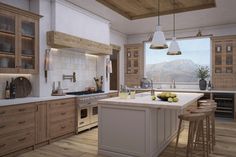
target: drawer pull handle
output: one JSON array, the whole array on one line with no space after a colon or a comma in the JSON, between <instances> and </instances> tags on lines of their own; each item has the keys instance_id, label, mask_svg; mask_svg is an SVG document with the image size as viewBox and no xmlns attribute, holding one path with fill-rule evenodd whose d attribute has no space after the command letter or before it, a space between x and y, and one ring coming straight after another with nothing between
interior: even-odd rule
<instances>
[{"instance_id":1,"label":"drawer pull handle","mask_svg":"<svg viewBox=\"0 0 236 157\"><path fill-rule=\"evenodd\" d=\"M26 138L22 138L17 140L20 142L26 140Z\"/></svg>"},{"instance_id":2,"label":"drawer pull handle","mask_svg":"<svg viewBox=\"0 0 236 157\"><path fill-rule=\"evenodd\" d=\"M19 124L23 124L27 121L21 121L19 122L17 123Z\"/></svg>"},{"instance_id":3,"label":"drawer pull handle","mask_svg":"<svg viewBox=\"0 0 236 157\"><path fill-rule=\"evenodd\" d=\"M3 111L1 113L0 111L0 115L5 114L7 112Z\"/></svg>"},{"instance_id":4,"label":"drawer pull handle","mask_svg":"<svg viewBox=\"0 0 236 157\"><path fill-rule=\"evenodd\" d=\"M26 110L27 109L22 108L24 109L20 109L17 111L22 112Z\"/></svg>"},{"instance_id":5,"label":"drawer pull handle","mask_svg":"<svg viewBox=\"0 0 236 157\"><path fill-rule=\"evenodd\" d=\"M61 115L65 115L66 113L67 112L62 112Z\"/></svg>"},{"instance_id":6,"label":"drawer pull handle","mask_svg":"<svg viewBox=\"0 0 236 157\"><path fill-rule=\"evenodd\" d=\"M6 144L2 144L1 146L0 144L0 148L2 148L6 146Z\"/></svg>"},{"instance_id":7,"label":"drawer pull handle","mask_svg":"<svg viewBox=\"0 0 236 157\"><path fill-rule=\"evenodd\" d=\"M61 103L61 105L65 105L67 103Z\"/></svg>"},{"instance_id":8,"label":"drawer pull handle","mask_svg":"<svg viewBox=\"0 0 236 157\"><path fill-rule=\"evenodd\" d=\"M85 123L83 122L78 123L81 125Z\"/></svg>"},{"instance_id":9,"label":"drawer pull handle","mask_svg":"<svg viewBox=\"0 0 236 157\"><path fill-rule=\"evenodd\" d=\"M4 125L0 126L0 129L2 129L6 127L7 126Z\"/></svg>"},{"instance_id":10,"label":"drawer pull handle","mask_svg":"<svg viewBox=\"0 0 236 157\"><path fill-rule=\"evenodd\" d=\"M62 126L61 129L65 129L66 127L67 126Z\"/></svg>"}]
</instances>

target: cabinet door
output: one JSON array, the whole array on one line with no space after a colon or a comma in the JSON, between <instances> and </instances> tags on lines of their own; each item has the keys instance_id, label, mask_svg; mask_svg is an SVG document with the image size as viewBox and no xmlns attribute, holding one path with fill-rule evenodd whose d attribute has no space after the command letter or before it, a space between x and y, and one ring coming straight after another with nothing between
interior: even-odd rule
<instances>
[{"instance_id":1,"label":"cabinet door","mask_svg":"<svg viewBox=\"0 0 236 157\"><path fill-rule=\"evenodd\" d=\"M16 43L17 43L16 40L16 17L15 15L5 11L0 10L0 73L10 73L17 72L17 57L16 48L17 50Z\"/></svg>"},{"instance_id":2,"label":"cabinet door","mask_svg":"<svg viewBox=\"0 0 236 157\"><path fill-rule=\"evenodd\" d=\"M38 71L38 21L30 18L22 17L20 19L19 33L20 31L19 40L20 44L19 49L19 54L20 72L23 73L37 73Z\"/></svg>"},{"instance_id":3,"label":"cabinet door","mask_svg":"<svg viewBox=\"0 0 236 157\"><path fill-rule=\"evenodd\" d=\"M36 142L37 144L45 141L48 140L48 130L49 132L48 127L48 107L46 103L42 103L40 104L41 103L37 104L36 121Z\"/></svg>"}]
</instances>

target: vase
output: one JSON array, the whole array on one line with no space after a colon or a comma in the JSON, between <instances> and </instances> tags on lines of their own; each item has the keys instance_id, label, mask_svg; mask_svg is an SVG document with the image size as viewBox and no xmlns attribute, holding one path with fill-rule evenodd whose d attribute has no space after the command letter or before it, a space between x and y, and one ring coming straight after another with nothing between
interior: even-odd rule
<instances>
[{"instance_id":1,"label":"vase","mask_svg":"<svg viewBox=\"0 0 236 157\"><path fill-rule=\"evenodd\" d=\"M207 85L207 81L203 79L200 79L199 82L199 86L200 90L206 90Z\"/></svg>"}]
</instances>

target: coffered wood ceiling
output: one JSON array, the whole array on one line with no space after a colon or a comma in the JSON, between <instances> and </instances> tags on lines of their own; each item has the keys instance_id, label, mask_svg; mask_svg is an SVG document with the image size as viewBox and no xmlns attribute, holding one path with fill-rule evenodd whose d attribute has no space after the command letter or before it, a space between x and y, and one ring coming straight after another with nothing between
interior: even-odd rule
<instances>
[{"instance_id":1,"label":"coffered wood ceiling","mask_svg":"<svg viewBox=\"0 0 236 157\"><path fill-rule=\"evenodd\" d=\"M127 18L131 20L139 19L156 16L158 15L157 10L157 5L158 0L95 0L106 6ZM215 0L175 0L175 12L177 13L190 11L203 9L215 7L216 5ZM173 0L160 0L160 15L165 15L174 13L173 12Z\"/></svg>"}]
</instances>

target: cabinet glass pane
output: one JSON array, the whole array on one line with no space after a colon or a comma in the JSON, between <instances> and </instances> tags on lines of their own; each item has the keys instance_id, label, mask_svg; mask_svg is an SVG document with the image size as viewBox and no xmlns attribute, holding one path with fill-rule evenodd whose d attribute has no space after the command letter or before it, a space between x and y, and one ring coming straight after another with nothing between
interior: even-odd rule
<instances>
[{"instance_id":1,"label":"cabinet glass pane","mask_svg":"<svg viewBox=\"0 0 236 157\"><path fill-rule=\"evenodd\" d=\"M5 34L0 34L0 68L15 68L15 40L14 36L11 36L7 34L3 35Z\"/></svg>"},{"instance_id":2,"label":"cabinet glass pane","mask_svg":"<svg viewBox=\"0 0 236 157\"><path fill-rule=\"evenodd\" d=\"M23 21L22 24L21 29L22 27L21 31L23 36L29 36L34 37L35 33L35 23L26 21Z\"/></svg>"},{"instance_id":3,"label":"cabinet glass pane","mask_svg":"<svg viewBox=\"0 0 236 157\"><path fill-rule=\"evenodd\" d=\"M21 24L21 51L21 68L24 69L35 69L35 23L34 23L30 21L22 21Z\"/></svg>"},{"instance_id":4,"label":"cabinet glass pane","mask_svg":"<svg viewBox=\"0 0 236 157\"><path fill-rule=\"evenodd\" d=\"M218 55L219 56L215 56L215 65L221 65L222 63L222 57Z\"/></svg>"},{"instance_id":5,"label":"cabinet glass pane","mask_svg":"<svg viewBox=\"0 0 236 157\"><path fill-rule=\"evenodd\" d=\"M14 17L9 16L5 15L0 15L0 30L1 32L5 32L14 33L15 31L15 21Z\"/></svg>"},{"instance_id":6,"label":"cabinet glass pane","mask_svg":"<svg viewBox=\"0 0 236 157\"><path fill-rule=\"evenodd\" d=\"M227 55L226 58L226 64L229 65L233 65L233 56L231 55Z\"/></svg>"},{"instance_id":7,"label":"cabinet glass pane","mask_svg":"<svg viewBox=\"0 0 236 157\"><path fill-rule=\"evenodd\" d=\"M34 69L35 63L35 59L34 44L34 40L32 39L26 39L28 38L24 39L23 37L22 42L21 58L21 68L26 69Z\"/></svg>"}]
</instances>

